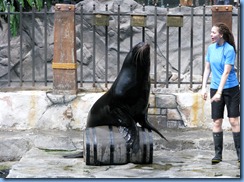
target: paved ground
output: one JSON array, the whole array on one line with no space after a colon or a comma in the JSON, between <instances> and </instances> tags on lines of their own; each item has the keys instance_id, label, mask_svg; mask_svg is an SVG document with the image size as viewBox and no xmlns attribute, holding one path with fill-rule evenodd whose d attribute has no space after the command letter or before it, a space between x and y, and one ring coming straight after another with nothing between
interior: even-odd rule
<instances>
[{"instance_id":1,"label":"paved ground","mask_svg":"<svg viewBox=\"0 0 244 182\"><path fill-rule=\"evenodd\" d=\"M7 158L14 161L4 161L0 162L0 173L1 177L14 178L138 178L145 178L143 179L156 178L240 178L240 166L237 162L237 158L233 143L232 134L229 130L224 132L224 141L223 162L217 165L211 165L210 161L214 153L213 151L212 134L210 130L195 129L169 129L162 132L170 142L168 143L162 140L155 134L154 135L153 164L135 164L131 163L123 165L93 166L86 166L83 158L65 158L62 156L78 153L83 150L83 133L80 131L65 131L67 132L58 131L0 131L0 155L1 159Z\"/></svg>"}]
</instances>

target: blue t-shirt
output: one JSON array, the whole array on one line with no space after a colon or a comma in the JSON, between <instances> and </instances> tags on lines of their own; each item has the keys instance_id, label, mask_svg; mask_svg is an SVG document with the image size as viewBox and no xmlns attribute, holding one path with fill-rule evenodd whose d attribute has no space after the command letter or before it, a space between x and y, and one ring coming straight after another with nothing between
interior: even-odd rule
<instances>
[{"instance_id":1,"label":"blue t-shirt","mask_svg":"<svg viewBox=\"0 0 244 182\"><path fill-rule=\"evenodd\" d=\"M229 88L231 88L236 86L239 84L237 78L234 68L234 64L236 55L233 47L227 42L226 42L222 45L221 46L216 43L211 44L208 48L206 56L206 61L210 63L210 67L212 74L210 88L214 89L218 89L218 87L220 83L222 75L224 71L225 64L233 65L231 70L224 86L224 89Z\"/></svg>"}]
</instances>

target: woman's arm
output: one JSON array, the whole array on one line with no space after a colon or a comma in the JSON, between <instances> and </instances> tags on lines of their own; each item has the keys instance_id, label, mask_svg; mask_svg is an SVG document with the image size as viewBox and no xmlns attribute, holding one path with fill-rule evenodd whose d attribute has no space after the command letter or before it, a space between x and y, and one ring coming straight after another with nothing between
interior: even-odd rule
<instances>
[{"instance_id":1,"label":"woman's arm","mask_svg":"<svg viewBox=\"0 0 244 182\"><path fill-rule=\"evenodd\" d=\"M210 64L209 62L205 62L205 67L203 76L202 85L202 90L201 95L202 93L202 97L205 101L207 98L207 94L206 90L207 84L208 79L211 72Z\"/></svg>"}]
</instances>

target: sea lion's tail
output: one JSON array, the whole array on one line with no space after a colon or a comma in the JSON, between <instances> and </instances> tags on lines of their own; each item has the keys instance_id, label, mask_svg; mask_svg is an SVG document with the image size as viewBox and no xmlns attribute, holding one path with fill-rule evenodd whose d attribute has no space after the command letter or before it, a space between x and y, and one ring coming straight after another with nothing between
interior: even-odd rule
<instances>
[{"instance_id":1,"label":"sea lion's tail","mask_svg":"<svg viewBox=\"0 0 244 182\"><path fill-rule=\"evenodd\" d=\"M142 127L146 128L155 132L162 138L168 142L169 142L166 138L166 137L161 134L158 130L147 121L146 122L142 124L143 123L140 123Z\"/></svg>"},{"instance_id":2,"label":"sea lion's tail","mask_svg":"<svg viewBox=\"0 0 244 182\"><path fill-rule=\"evenodd\" d=\"M157 133L160 137L164 139L168 142L169 142L166 138L166 137L161 134L158 130L153 127L152 129L151 127L151 130Z\"/></svg>"},{"instance_id":3,"label":"sea lion's tail","mask_svg":"<svg viewBox=\"0 0 244 182\"><path fill-rule=\"evenodd\" d=\"M151 123L149 123L147 116L148 115L141 115L143 116L136 121L139 121L139 123L142 127L146 128L155 132L162 138L168 142L170 142L166 139L167 138L163 136ZM149 108L149 104L148 103L147 109Z\"/></svg>"}]
</instances>

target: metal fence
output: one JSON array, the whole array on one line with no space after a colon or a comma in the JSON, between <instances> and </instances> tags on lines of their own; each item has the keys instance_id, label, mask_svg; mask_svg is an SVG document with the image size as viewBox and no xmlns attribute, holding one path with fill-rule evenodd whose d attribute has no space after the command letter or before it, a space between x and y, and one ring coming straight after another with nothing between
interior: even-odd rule
<instances>
[{"instance_id":1,"label":"metal fence","mask_svg":"<svg viewBox=\"0 0 244 182\"><path fill-rule=\"evenodd\" d=\"M32 12L23 12L20 5L20 11L13 13L8 7L8 12L0 12L0 15L4 15L7 17L8 27L7 47L8 63L8 72L1 80L0 78L1 87L7 87L9 88L18 86L25 87L25 83L31 83L32 87L38 88L38 86L42 85L46 87L53 81L49 75L47 55L48 45L47 41L48 37L47 30L47 19L55 14L48 12L46 5L43 12L37 12L33 6ZM194 59L194 41L200 37L202 40L202 52L201 56L202 64L201 69L203 74L206 48L206 31L211 31L206 29L206 21L211 19L212 13L206 13L206 6L202 6L202 14L194 14L194 7L191 7L191 11L188 13L184 13L184 18L188 17L190 21L188 29L190 30L188 38L182 37L182 27L178 27L176 31L178 38L178 47L174 48L178 55L178 67L176 73L178 74L178 78L176 81L170 80L170 72L169 68L170 56L170 42L169 37L171 27L167 26L165 37L166 42L165 51L166 49L165 55L166 63L164 67L165 69L165 75L166 79L162 81L158 79L159 73L158 67L159 63L158 58L159 51L158 46L158 41L159 37L158 32L158 19L163 17L165 18L170 10L167 6L167 13L160 13L157 6L154 7L154 13L145 15L154 21L153 36L151 37L152 47L151 52L154 54L151 60L153 63L153 73L152 83L154 87L156 87L163 84L167 89L171 85L177 85L179 89L181 85L187 84L191 87L195 84L201 84L201 81L194 81L193 77L194 73L193 61ZM84 43L84 33L82 28L77 36L79 36L80 42L80 63L78 67L78 78L77 80L79 87L83 87L83 83L88 83L94 86L98 83L105 84L106 88L108 83L113 83L115 76L111 78L108 77L108 70L109 72L108 64L109 60L108 53L109 42L108 41L108 26L104 26L105 30L104 42L105 50L105 70L103 70L105 74L104 79L98 81L96 77L96 25L93 25L92 30L92 48L93 50L92 55L93 69L91 78L84 78L84 69L86 69L83 64L84 54L82 47ZM32 71L32 76L23 80L23 72L25 72L25 68L23 64L23 56L22 52L23 38L23 32L22 17L25 15L30 15L32 23L31 35L32 57L32 64L30 68ZM43 78L36 78L35 59L35 49L34 49L35 32L34 25L36 15L43 17L43 27L44 31L43 38L44 56ZM13 79L11 75L12 68L11 63L11 41L12 39L10 29L10 17L15 14L19 16L19 33L19 46L20 52L18 64L19 68L19 79ZM122 17L129 17L130 13L124 13L120 11L120 5L118 5L116 13L112 13L108 11L107 6L103 9L110 15L116 17L117 25L117 73L119 72L122 62L120 52L121 45L120 44L120 22ZM189 55L189 80L182 81L181 76L182 46L186 38L190 43L189 49L187 50ZM232 13L232 17L237 18L237 23L232 25L236 27L236 32L233 33L236 35L237 53L236 69L238 78L240 78L240 11L240 5L237 9L237 13ZM85 18L94 16L94 12L96 8L94 4L93 11L89 13L85 12L82 5L80 11L76 11L76 15L80 19L75 23L83 25ZM146 41L145 33L148 28L147 26L143 26L140 28L141 32L141 37L142 41ZM201 17L202 21L201 23L202 27L194 27L194 19L197 17ZM133 45L134 36L133 31L133 26L131 26L130 42L128 46L130 49ZM194 34L194 29L201 29L201 35L197 37ZM141 10L145 11L145 6L143 6Z\"/></svg>"}]
</instances>

